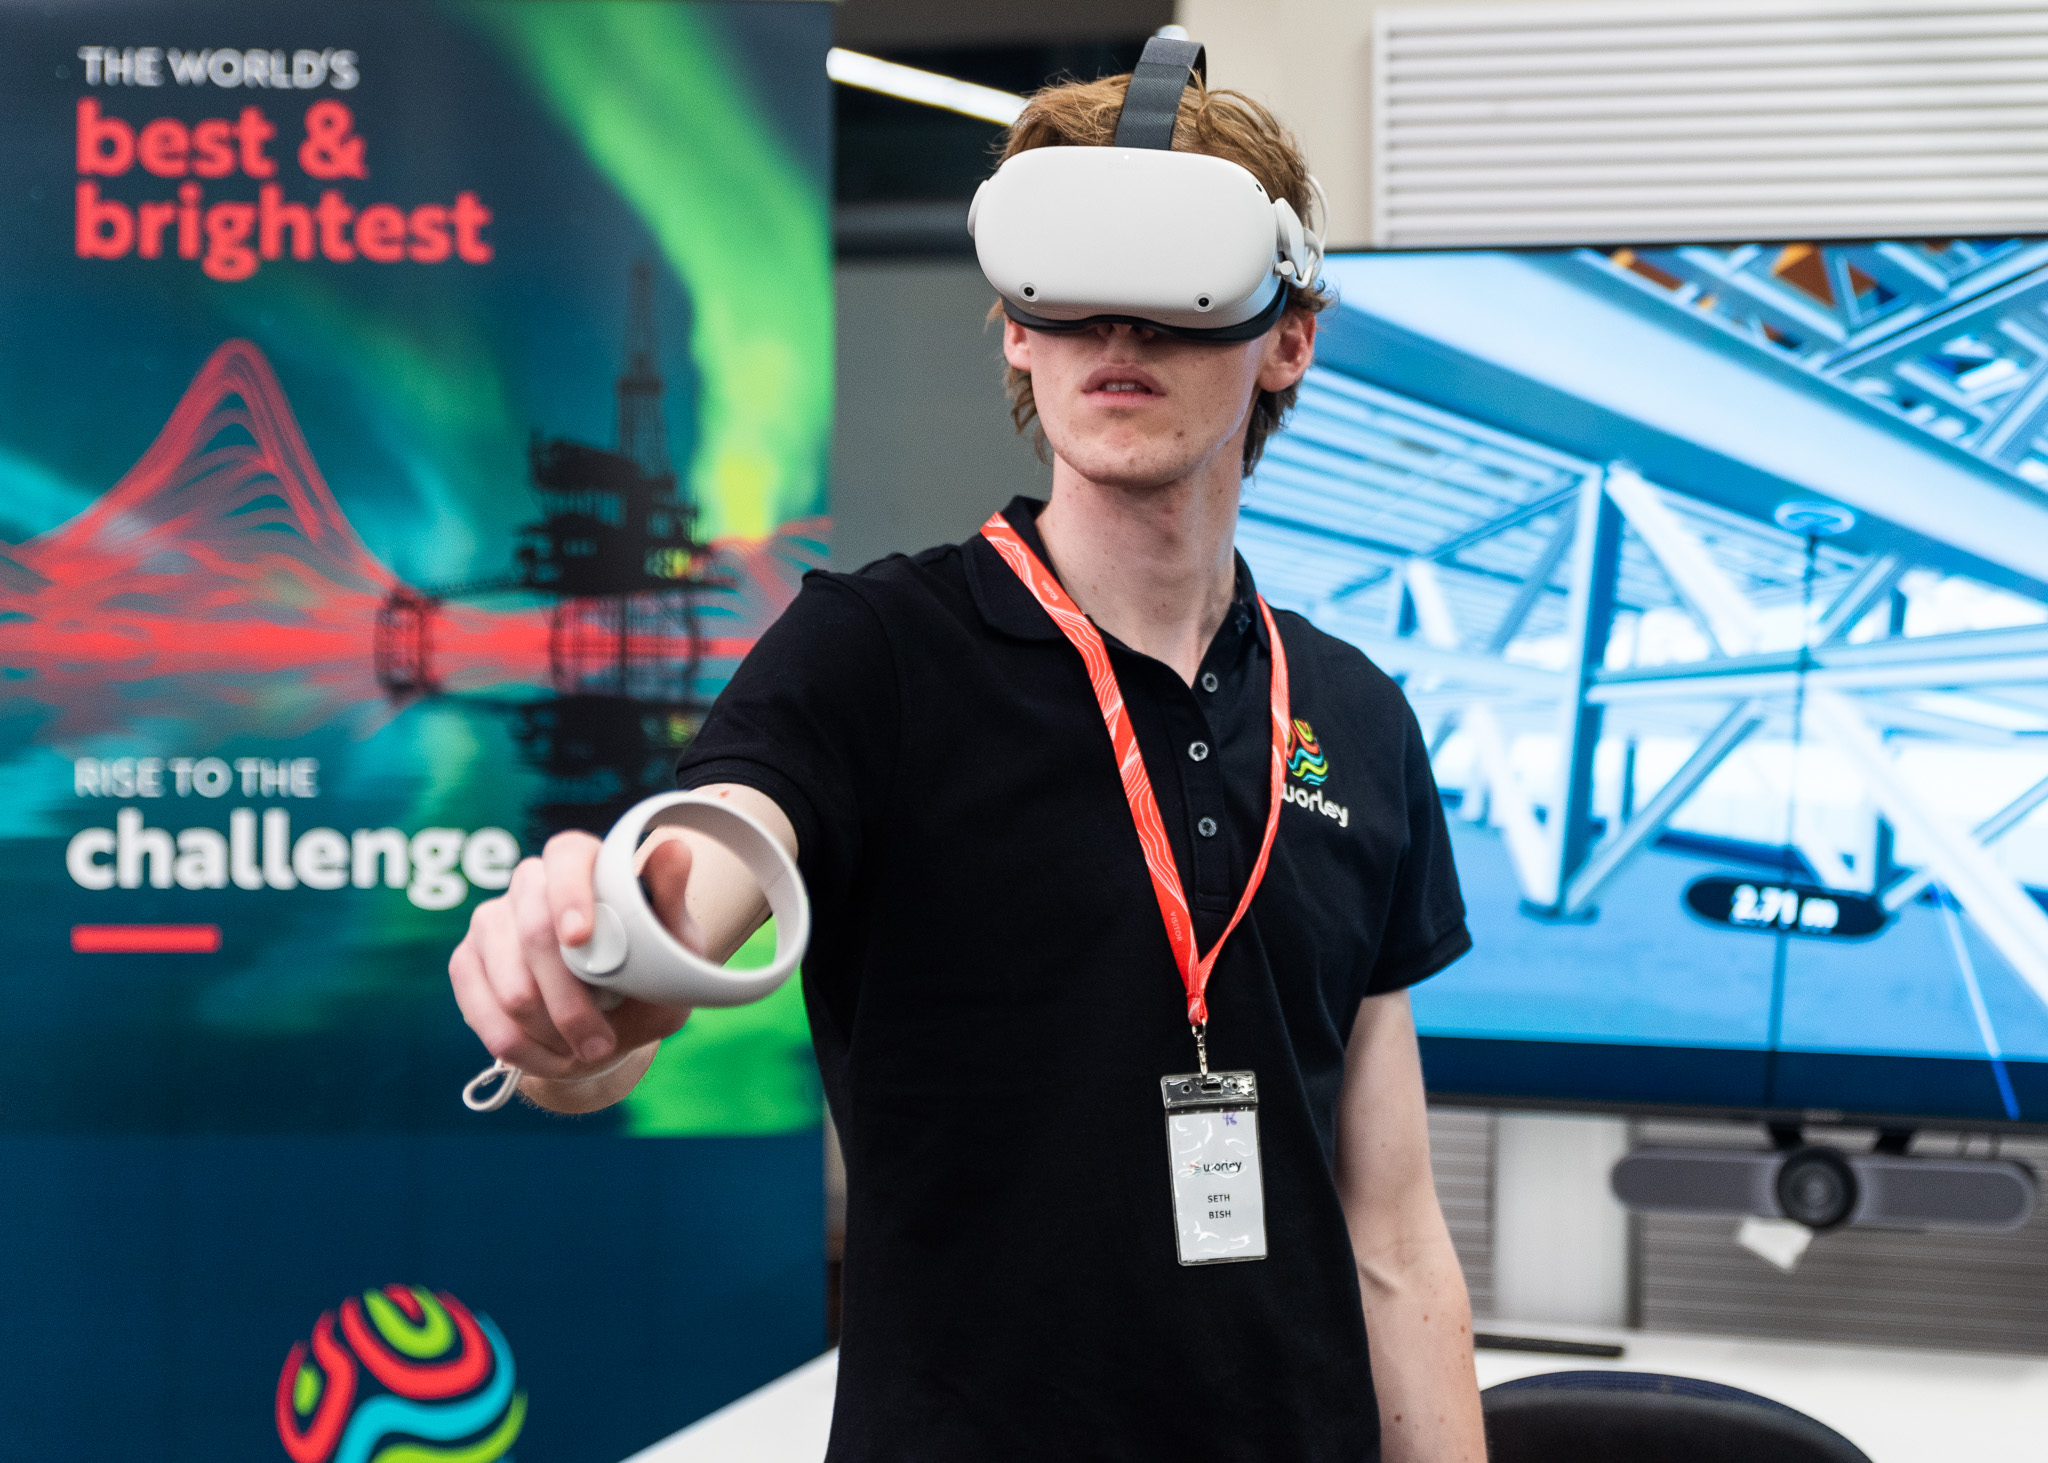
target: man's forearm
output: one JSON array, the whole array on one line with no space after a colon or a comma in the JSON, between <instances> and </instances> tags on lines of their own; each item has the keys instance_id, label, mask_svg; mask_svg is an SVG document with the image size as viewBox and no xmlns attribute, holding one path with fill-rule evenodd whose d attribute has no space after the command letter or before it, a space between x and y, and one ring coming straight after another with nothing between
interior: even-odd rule
<instances>
[{"instance_id":1,"label":"man's forearm","mask_svg":"<svg viewBox=\"0 0 2048 1463\"><path fill-rule=\"evenodd\" d=\"M1358 1272L1382 1429L1383 1463L1484 1463L1486 1452L1474 1372L1470 1303L1462 1272L1446 1231L1358 1258Z\"/></svg>"}]
</instances>

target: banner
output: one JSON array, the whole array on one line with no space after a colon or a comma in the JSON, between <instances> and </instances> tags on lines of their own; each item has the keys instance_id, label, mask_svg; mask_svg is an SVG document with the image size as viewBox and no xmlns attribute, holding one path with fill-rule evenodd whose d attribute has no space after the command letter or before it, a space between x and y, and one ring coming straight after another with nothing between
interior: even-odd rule
<instances>
[{"instance_id":1,"label":"banner","mask_svg":"<svg viewBox=\"0 0 2048 1463\"><path fill-rule=\"evenodd\" d=\"M619 1458L814 1353L823 1344L819 1099L797 982L756 1006L695 1016L626 1104L571 1122L522 1107L474 1116L455 1093L488 1058L454 1008L445 964L474 907L560 828L601 829L670 774L724 677L826 551L832 311L824 5L621 3L34 5L3 0L0 31L0 701L0 870L9 893L0 1115L0 1291L9 1311L0 1432L39 1457L244 1459Z\"/></svg>"}]
</instances>

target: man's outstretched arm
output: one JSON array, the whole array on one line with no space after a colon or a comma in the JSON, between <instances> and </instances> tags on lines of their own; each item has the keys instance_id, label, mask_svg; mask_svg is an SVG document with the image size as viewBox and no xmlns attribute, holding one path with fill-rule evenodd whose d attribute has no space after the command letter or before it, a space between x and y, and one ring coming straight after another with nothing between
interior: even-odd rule
<instances>
[{"instance_id":1,"label":"man's outstretched arm","mask_svg":"<svg viewBox=\"0 0 2048 1463\"><path fill-rule=\"evenodd\" d=\"M1402 991L1363 1000L1350 1039L1338 1119L1337 1178L1355 1255L1382 1427L1382 1455L1387 1463L1484 1463L1486 1451L1473 1359L1470 1304L1462 1272L1441 1213L1433 1182L1422 1076L1408 995Z\"/></svg>"},{"instance_id":2,"label":"man's outstretched arm","mask_svg":"<svg viewBox=\"0 0 2048 1463\"><path fill-rule=\"evenodd\" d=\"M645 1073L661 1040L682 1026L690 1011L631 999L606 1013L561 959L558 944L581 945L593 929L592 875L600 840L586 833L563 833L550 840L542 856L521 861L505 894L477 905L467 934L450 958L450 979L463 1016L492 1055L524 1070L520 1091L538 1105L569 1114L598 1110L624 1098ZM762 891L744 864L724 846L695 831L659 828L641 845L641 877L653 907L685 947L716 962L724 962L761 926L770 911ZM752 816L794 855L797 837L776 802L751 787L720 783L701 789Z\"/></svg>"}]
</instances>

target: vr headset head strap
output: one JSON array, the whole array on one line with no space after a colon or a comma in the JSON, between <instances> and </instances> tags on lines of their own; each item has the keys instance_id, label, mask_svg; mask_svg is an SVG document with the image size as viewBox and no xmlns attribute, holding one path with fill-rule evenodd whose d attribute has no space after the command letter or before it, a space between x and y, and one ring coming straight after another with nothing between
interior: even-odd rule
<instances>
[{"instance_id":1,"label":"vr headset head strap","mask_svg":"<svg viewBox=\"0 0 2048 1463\"><path fill-rule=\"evenodd\" d=\"M1114 146L1170 150L1177 121L1179 104L1191 74L1206 82L1205 52L1201 43L1156 37L1148 40L1130 80L1113 141Z\"/></svg>"}]
</instances>

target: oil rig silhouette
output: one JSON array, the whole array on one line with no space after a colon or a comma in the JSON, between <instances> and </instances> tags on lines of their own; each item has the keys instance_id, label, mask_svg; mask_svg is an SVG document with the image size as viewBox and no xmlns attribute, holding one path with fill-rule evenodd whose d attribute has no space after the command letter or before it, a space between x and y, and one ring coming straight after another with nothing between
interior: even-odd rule
<instances>
[{"instance_id":1,"label":"oil rig silhouette","mask_svg":"<svg viewBox=\"0 0 2048 1463\"><path fill-rule=\"evenodd\" d=\"M546 831L612 818L643 797L672 786L675 755L698 726L706 706L696 687L704 647L697 610L704 593L733 587L713 566L711 548L696 537L696 509L680 491L668 454L650 264L643 259L631 268L625 369L617 381L616 447L609 450L567 439L534 436L528 446L529 479L542 517L520 529L510 574L429 589L401 586L388 594L377 615L373 655L378 684L395 700L437 694L433 628L440 608L451 601L522 591L548 596L550 699L508 704L524 757L548 776L547 793L532 815Z\"/></svg>"}]
</instances>

